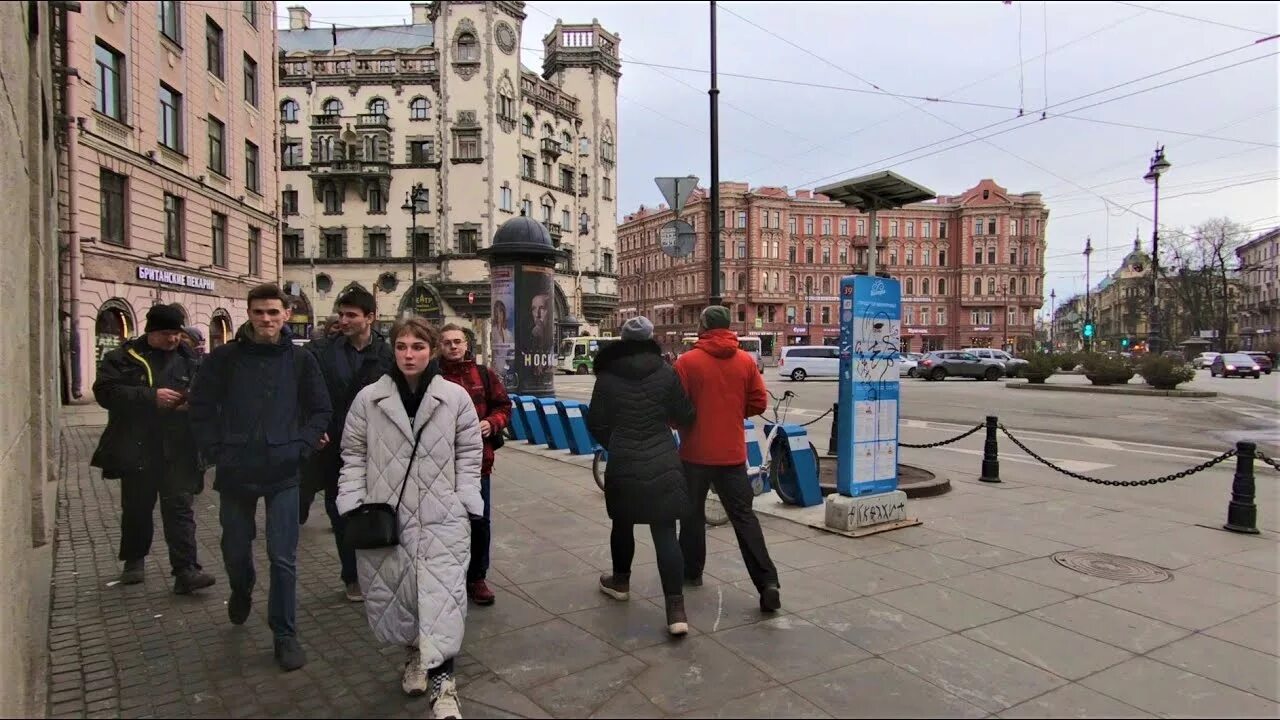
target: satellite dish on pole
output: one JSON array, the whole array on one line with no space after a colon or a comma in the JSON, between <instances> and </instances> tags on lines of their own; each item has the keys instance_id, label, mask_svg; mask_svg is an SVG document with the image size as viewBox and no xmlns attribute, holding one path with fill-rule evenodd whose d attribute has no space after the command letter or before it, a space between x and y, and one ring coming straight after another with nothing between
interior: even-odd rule
<instances>
[{"instance_id":1,"label":"satellite dish on pole","mask_svg":"<svg viewBox=\"0 0 1280 720\"><path fill-rule=\"evenodd\" d=\"M683 220L674 220L665 224L659 231L658 236L662 252L672 257L678 258L687 256L694 251L696 244L696 237L694 227Z\"/></svg>"}]
</instances>

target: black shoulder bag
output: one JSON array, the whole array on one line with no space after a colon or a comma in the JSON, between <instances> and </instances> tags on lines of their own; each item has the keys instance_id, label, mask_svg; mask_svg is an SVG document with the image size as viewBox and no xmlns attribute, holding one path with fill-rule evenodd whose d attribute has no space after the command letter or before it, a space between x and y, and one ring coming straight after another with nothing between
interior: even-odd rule
<instances>
[{"instance_id":1,"label":"black shoulder bag","mask_svg":"<svg viewBox=\"0 0 1280 720\"><path fill-rule=\"evenodd\" d=\"M425 422L415 435L413 446L397 502L394 507L387 503L365 503L346 514L345 540L355 549L376 549L393 547L399 544L399 532L398 513L412 468L421 435L427 426Z\"/></svg>"}]
</instances>

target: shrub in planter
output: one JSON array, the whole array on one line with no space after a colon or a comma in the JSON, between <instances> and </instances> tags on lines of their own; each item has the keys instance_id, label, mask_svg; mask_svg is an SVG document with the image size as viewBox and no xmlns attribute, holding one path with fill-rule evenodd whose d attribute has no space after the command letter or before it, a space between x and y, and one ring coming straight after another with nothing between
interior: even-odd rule
<instances>
[{"instance_id":1,"label":"shrub in planter","mask_svg":"<svg viewBox=\"0 0 1280 720\"><path fill-rule=\"evenodd\" d=\"M1055 373L1060 365L1059 358L1045 354L1038 354L1029 356L1027 365L1021 367L1020 376L1026 378L1030 384L1043 384L1049 376Z\"/></svg>"},{"instance_id":2,"label":"shrub in planter","mask_svg":"<svg viewBox=\"0 0 1280 720\"><path fill-rule=\"evenodd\" d=\"M1168 357L1149 355L1140 362L1139 371L1146 383L1155 388L1163 390L1169 390L1176 389L1177 385L1191 381L1195 376L1195 370L1191 365Z\"/></svg>"},{"instance_id":3,"label":"shrub in planter","mask_svg":"<svg viewBox=\"0 0 1280 720\"><path fill-rule=\"evenodd\" d=\"M1086 376L1093 385L1102 386L1117 384L1127 384L1134 374L1133 370L1123 359L1096 353L1085 356L1082 362Z\"/></svg>"},{"instance_id":4,"label":"shrub in planter","mask_svg":"<svg viewBox=\"0 0 1280 720\"><path fill-rule=\"evenodd\" d=\"M1057 368L1062 371L1068 372L1074 370L1081 360L1075 353L1061 353L1053 356L1057 364Z\"/></svg>"}]
</instances>

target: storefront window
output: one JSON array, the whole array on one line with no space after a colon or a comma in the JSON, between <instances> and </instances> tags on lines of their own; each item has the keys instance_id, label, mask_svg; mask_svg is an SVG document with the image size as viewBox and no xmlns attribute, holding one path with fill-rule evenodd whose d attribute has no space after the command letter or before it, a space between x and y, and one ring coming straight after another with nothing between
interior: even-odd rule
<instances>
[{"instance_id":1,"label":"storefront window","mask_svg":"<svg viewBox=\"0 0 1280 720\"><path fill-rule=\"evenodd\" d=\"M219 311L210 319L209 338L209 347L210 351L218 347L227 343L233 336L230 319L225 313Z\"/></svg>"},{"instance_id":2,"label":"storefront window","mask_svg":"<svg viewBox=\"0 0 1280 720\"><path fill-rule=\"evenodd\" d=\"M118 347L132 336L135 330L132 314L121 301L111 301L100 310L96 320L95 329L95 348L96 360L100 361L105 354Z\"/></svg>"}]
</instances>

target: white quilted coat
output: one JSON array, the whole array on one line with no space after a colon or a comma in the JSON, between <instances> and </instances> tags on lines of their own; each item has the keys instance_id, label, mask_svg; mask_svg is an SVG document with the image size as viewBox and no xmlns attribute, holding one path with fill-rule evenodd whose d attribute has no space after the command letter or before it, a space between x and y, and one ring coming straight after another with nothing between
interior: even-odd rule
<instances>
[{"instance_id":1,"label":"white quilted coat","mask_svg":"<svg viewBox=\"0 0 1280 720\"><path fill-rule=\"evenodd\" d=\"M343 465L336 504L339 513L346 513L366 502L395 504L413 445L413 432L424 427L399 511L400 544L392 548L357 551L358 573L370 625L380 642L419 647L424 667L434 667L459 653L467 608L466 573L470 557L470 515L484 513L480 487L482 441L473 401L465 390L439 376L433 378L411 425L393 378L384 376L358 393L347 417L342 440Z\"/></svg>"}]
</instances>

